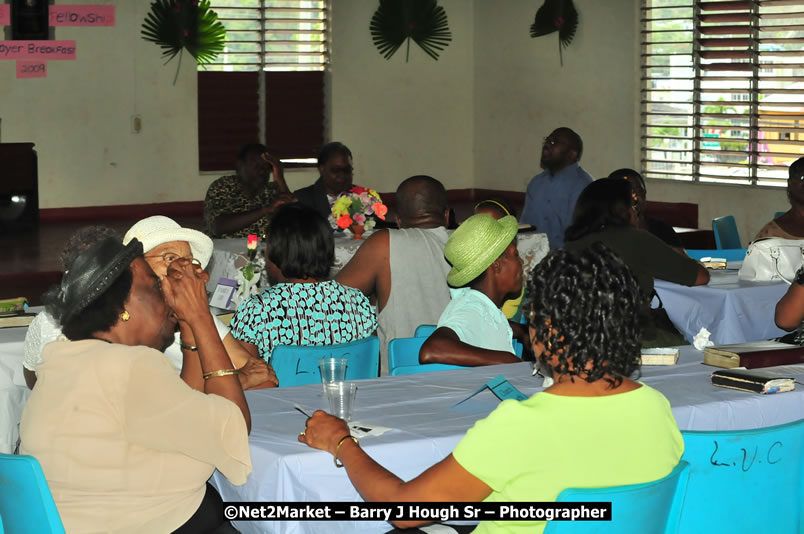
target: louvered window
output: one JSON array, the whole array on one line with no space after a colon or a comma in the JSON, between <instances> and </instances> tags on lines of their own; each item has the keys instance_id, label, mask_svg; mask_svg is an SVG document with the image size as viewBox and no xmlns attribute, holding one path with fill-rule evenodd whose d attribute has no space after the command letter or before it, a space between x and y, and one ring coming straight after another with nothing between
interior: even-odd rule
<instances>
[{"instance_id":1,"label":"louvered window","mask_svg":"<svg viewBox=\"0 0 804 534\"><path fill-rule=\"evenodd\" d=\"M744 0L738 1L642 0L642 167L646 177L742 184L785 185L788 165L804 154L804 0Z\"/></svg>"},{"instance_id":2,"label":"louvered window","mask_svg":"<svg viewBox=\"0 0 804 534\"><path fill-rule=\"evenodd\" d=\"M212 0L210 4L227 30L226 47L211 66L199 67L198 78L199 106L199 157L201 170L233 169L235 153L244 144L258 141L266 144L269 150L282 159L313 164L324 139L325 118L324 101L324 73L328 60L327 46L328 26L326 0Z\"/></svg>"}]
</instances>

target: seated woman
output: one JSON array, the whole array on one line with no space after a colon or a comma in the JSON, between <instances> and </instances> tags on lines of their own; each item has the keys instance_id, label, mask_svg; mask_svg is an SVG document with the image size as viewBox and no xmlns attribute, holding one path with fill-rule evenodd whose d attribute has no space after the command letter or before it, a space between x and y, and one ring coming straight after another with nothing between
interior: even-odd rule
<instances>
[{"instance_id":1,"label":"seated woman","mask_svg":"<svg viewBox=\"0 0 804 534\"><path fill-rule=\"evenodd\" d=\"M776 219L769 222L760 230L755 239L772 237L797 240L804 239L804 156L795 161L789 168L787 186L787 195L792 208Z\"/></svg>"},{"instance_id":2,"label":"seated woman","mask_svg":"<svg viewBox=\"0 0 804 534\"><path fill-rule=\"evenodd\" d=\"M409 482L402 481L370 458L352 438L344 421L316 410L298 439L312 447L330 452L343 464L352 483L366 501L493 501L554 501L561 491L570 487L598 487L642 483L665 477L680 460L684 443L667 400L658 391L627 378L639 369L639 310L642 300L637 280L623 262L602 245L596 244L583 251L554 250L533 269L528 293L535 296L529 319L533 349L541 361L552 366L556 384L524 401L504 400L490 415L474 424L450 455ZM546 522L521 522L489 521L481 523L474 533L524 531L541 533ZM414 526L423 522L396 523L401 527Z\"/></svg>"},{"instance_id":3,"label":"seated woman","mask_svg":"<svg viewBox=\"0 0 804 534\"><path fill-rule=\"evenodd\" d=\"M231 322L233 336L242 342L251 354L268 360L274 348L281 345L328 345L345 343L362 339L371 335L377 328L375 313L367 297L357 289L346 287L328 278L334 260L334 241L332 231L326 219L315 210L298 204L290 204L279 209L270 223L266 237L266 270L272 286L240 304Z\"/></svg>"},{"instance_id":4,"label":"seated woman","mask_svg":"<svg viewBox=\"0 0 804 534\"><path fill-rule=\"evenodd\" d=\"M478 214L470 217L455 230L445 245L444 255L452 267L447 276L450 288L451 300L438 321L437 328L420 348L419 362L474 366L521 362L514 354L512 343L513 333L507 319L500 309L505 300L520 294L522 290L522 261L518 254L515 240L518 229L517 218L507 216L497 220L486 214Z\"/></svg>"},{"instance_id":5,"label":"seated woman","mask_svg":"<svg viewBox=\"0 0 804 534\"><path fill-rule=\"evenodd\" d=\"M685 344L685 340L672 324L663 308L651 309L650 305L654 290L653 282L654 278L689 286L706 284L709 280L709 273L704 267L687 256L679 254L655 236L634 226L637 219L629 183L621 179L604 178L594 181L586 187L579 197L575 207L572 223L565 233L565 247L569 250L578 250L587 248L595 242L601 242L618 254L634 273L642 289L641 314L643 335L642 342L644 347L669 346Z\"/></svg>"},{"instance_id":6,"label":"seated woman","mask_svg":"<svg viewBox=\"0 0 804 534\"><path fill-rule=\"evenodd\" d=\"M779 340L804 346L804 266L797 271L794 281L790 285L787 291L777 304L775 310L775 322L778 327L784 330L793 331Z\"/></svg>"},{"instance_id":7,"label":"seated woman","mask_svg":"<svg viewBox=\"0 0 804 534\"><path fill-rule=\"evenodd\" d=\"M206 481L217 468L234 484L243 484L252 469L248 441L250 414L241 386L208 311L203 278L187 258L174 261L161 281L142 257L142 244L133 238L128 245L109 237L77 256L59 286L44 297L49 314L56 318L69 341L56 341L45 346L37 380L21 419L21 453L35 456L41 465L66 530L71 533L94 532L211 532L225 524L220 496ZM204 380L203 392L195 391L180 379L161 351L173 342L176 321L187 323L194 336Z\"/></svg>"},{"instance_id":8,"label":"seated woman","mask_svg":"<svg viewBox=\"0 0 804 534\"><path fill-rule=\"evenodd\" d=\"M135 238L140 241L146 254L144 259L159 277L166 276L169 263L179 258L186 258L202 269L206 267L211 257L213 245L211 239L199 231L182 227L170 218L162 216L152 216L139 221L130 228L123 239L125 245ZM237 375L244 389L254 388L275 387L277 383L275 373L264 361L251 357L242 345L232 337L227 326L217 319L212 319L234 366L242 371ZM24 345L24 374L28 385L32 388L36 381L36 369L40 362L43 346L59 337L61 331L47 312L41 312L34 320L29 328ZM198 358L193 337L185 323L181 323L173 342L165 351L165 355L184 380L195 389L203 390L203 380L198 370ZM65 273L78 254L103 239L112 236L119 239L118 233L108 228L96 226L80 229L69 239L61 256Z\"/></svg>"},{"instance_id":9,"label":"seated woman","mask_svg":"<svg viewBox=\"0 0 804 534\"><path fill-rule=\"evenodd\" d=\"M686 255L683 245L680 238L671 225L659 219L647 216L646 212L647 208L646 189L645 182L641 174L634 170L629 168L623 168L614 171L607 177L626 180L630 184L632 191L632 198L635 204L635 209L637 216L636 227L647 231L660 239L666 244L675 250Z\"/></svg>"},{"instance_id":10,"label":"seated woman","mask_svg":"<svg viewBox=\"0 0 804 534\"><path fill-rule=\"evenodd\" d=\"M498 220L506 216L518 217L516 210L510 204L500 197L494 197L479 201L474 208L474 214L485 213ZM516 317L520 309L524 293L524 287L517 297L506 300L502 305L501 309L506 318L510 320ZM514 330L514 336L522 342L523 338L522 333L517 331L520 323L511 323ZM526 346L528 344L523 341Z\"/></svg>"}]
</instances>

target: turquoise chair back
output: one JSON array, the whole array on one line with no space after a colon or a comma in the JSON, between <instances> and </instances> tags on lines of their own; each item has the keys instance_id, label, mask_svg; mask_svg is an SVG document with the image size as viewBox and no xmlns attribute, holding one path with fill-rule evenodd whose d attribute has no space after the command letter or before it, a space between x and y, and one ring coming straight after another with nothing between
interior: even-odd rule
<instances>
[{"instance_id":1,"label":"turquoise chair back","mask_svg":"<svg viewBox=\"0 0 804 534\"><path fill-rule=\"evenodd\" d=\"M574 533L593 534L675 534L678 522L679 511L687 483L689 465L682 461L665 477L656 481L632 485L598 488L571 488L563 491L557 496L556 502L612 502L612 521L556 521L547 523L544 534L570 534Z\"/></svg>"},{"instance_id":2,"label":"turquoise chair back","mask_svg":"<svg viewBox=\"0 0 804 534\"><path fill-rule=\"evenodd\" d=\"M688 256L696 260L699 260L704 257L724 258L728 261L744 261L747 249L741 248L736 249L687 249L686 252Z\"/></svg>"},{"instance_id":3,"label":"turquoise chair back","mask_svg":"<svg viewBox=\"0 0 804 534\"><path fill-rule=\"evenodd\" d=\"M804 532L804 419L789 424L750 430L701 432L682 431L685 444L684 460L690 464L689 483L681 510L680 534L688 534L706 532Z\"/></svg>"},{"instance_id":4,"label":"turquoise chair back","mask_svg":"<svg viewBox=\"0 0 804 534\"><path fill-rule=\"evenodd\" d=\"M417 327L414 334L415 337L428 337L437 329L436 325L421 324Z\"/></svg>"},{"instance_id":5,"label":"turquoise chair back","mask_svg":"<svg viewBox=\"0 0 804 534\"><path fill-rule=\"evenodd\" d=\"M389 374L393 376L445 370L464 369L468 368L464 366L437 363L429 364L421 364L419 361L419 352L427 337L421 337L403 338L397 338L390 341L388 347L389 369ZM513 347L517 356L521 359L523 346L517 341L513 339Z\"/></svg>"},{"instance_id":6,"label":"turquoise chair back","mask_svg":"<svg viewBox=\"0 0 804 534\"><path fill-rule=\"evenodd\" d=\"M415 337L428 337L437 329L436 325L428 325L422 324L417 327L414 334ZM517 339L512 339L512 347L516 356L521 359L523 354L523 345Z\"/></svg>"},{"instance_id":7,"label":"turquoise chair back","mask_svg":"<svg viewBox=\"0 0 804 534\"><path fill-rule=\"evenodd\" d=\"M735 220L733 216L729 215L712 219L712 225L717 249L737 249L741 248L741 244Z\"/></svg>"},{"instance_id":8,"label":"turquoise chair back","mask_svg":"<svg viewBox=\"0 0 804 534\"><path fill-rule=\"evenodd\" d=\"M468 367L436 363L432 364L423 364L419 363L419 352L427 337L413 337L411 338L397 338L390 341L388 346L389 374L393 376L428 372L458 369L465 369Z\"/></svg>"},{"instance_id":9,"label":"turquoise chair back","mask_svg":"<svg viewBox=\"0 0 804 534\"><path fill-rule=\"evenodd\" d=\"M0 516L2 520L0 531L4 530L10 534L24 533L51 534L64 534L65 531L39 462L32 456L20 455L0 454Z\"/></svg>"},{"instance_id":10,"label":"turquoise chair back","mask_svg":"<svg viewBox=\"0 0 804 534\"><path fill-rule=\"evenodd\" d=\"M272 353L270 363L273 367L279 381L280 387L320 383L321 379L318 360L322 358L347 358L346 380L373 378L378 377L379 361L379 339L375 336L370 336L362 340L342 344L319 346L277 346Z\"/></svg>"},{"instance_id":11,"label":"turquoise chair back","mask_svg":"<svg viewBox=\"0 0 804 534\"><path fill-rule=\"evenodd\" d=\"M774 220L777 219L785 213L787 213L784 211L777 211L779 212L775 212L774 219Z\"/></svg>"}]
</instances>

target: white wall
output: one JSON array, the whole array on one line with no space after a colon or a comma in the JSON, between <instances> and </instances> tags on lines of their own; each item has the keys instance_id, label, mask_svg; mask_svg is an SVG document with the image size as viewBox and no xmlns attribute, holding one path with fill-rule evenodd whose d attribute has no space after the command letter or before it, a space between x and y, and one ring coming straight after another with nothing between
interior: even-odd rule
<instances>
[{"instance_id":1,"label":"white wall","mask_svg":"<svg viewBox=\"0 0 804 534\"><path fill-rule=\"evenodd\" d=\"M567 126L579 133L584 141L584 153L580 164L594 177L604 176L616 168L633 165L634 155L637 76L638 3L633 0L574 0L579 14L579 26L572 43L563 51L564 65L560 67L557 34L531 39L529 30L540 2L513 0L502 2L481 0L476 3L475 58L475 172L477 187L516 190L523 190L531 177L539 172L542 141L556 127Z\"/></svg>"},{"instance_id":2,"label":"white wall","mask_svg":"<svg viewBox=\"0 0 804 534\"><path fill-rule=\"evenodd\" d=\"M473 187L521 190L538 170L541 140L554 128L563 124L577 130L586 142L582 165L597 178L620 166L639 167L639 5L633 0L575 0L581 21L573 43L564 51L564 67L559 66L557 35L531 39L528 30L540 2L520 0L439 0L446 10L454 39L436 62L412 44L408 64L402 49L387 62L372 44L368 26L377 2L365 0L332 1L332 57L329 92L330 138L347 143L355 154L356 182L389 192L409 174L430 173L451 188ZM78 60L48 62L48 78L16 80L14 61L0 61L0 114L3 142L35 142L40 155L40 205L44 208L200 200L216 175L198 173L196 80L194 64L185 56L177 84L172 85L177 60L163 67L158 47L141 39L139 33L149 2L116 0L94 2L117 5L116 28L56 28L56 39L76 39ZM698 202L701 226L707 226L714 215L735 214L745 242L774 214L788 205L782 190L651 181L648 196L655 200ZM288 181L292 189L313 182L316 170L288 171ZM142 117L142 132L131 134L131 115Z\"/></svg>"}]
</instances>

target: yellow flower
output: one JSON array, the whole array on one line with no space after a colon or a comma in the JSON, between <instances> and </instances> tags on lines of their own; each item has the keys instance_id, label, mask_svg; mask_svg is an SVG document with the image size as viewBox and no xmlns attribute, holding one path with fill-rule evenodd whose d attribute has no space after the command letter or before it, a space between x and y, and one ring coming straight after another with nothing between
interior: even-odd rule
<instances>
[{"instance_id":1,"label":"yellow flower","mask_svg":"<svg viewBox=\"0 0 804 534\"><path fill-rule=\"evenodd\" d=\"M347 196L340 196L336 201L333 206L332 211L333 215L337 217L343 214L348 214L348 210L352 203L352 200Z\"/></svg>"}]
</instances>

